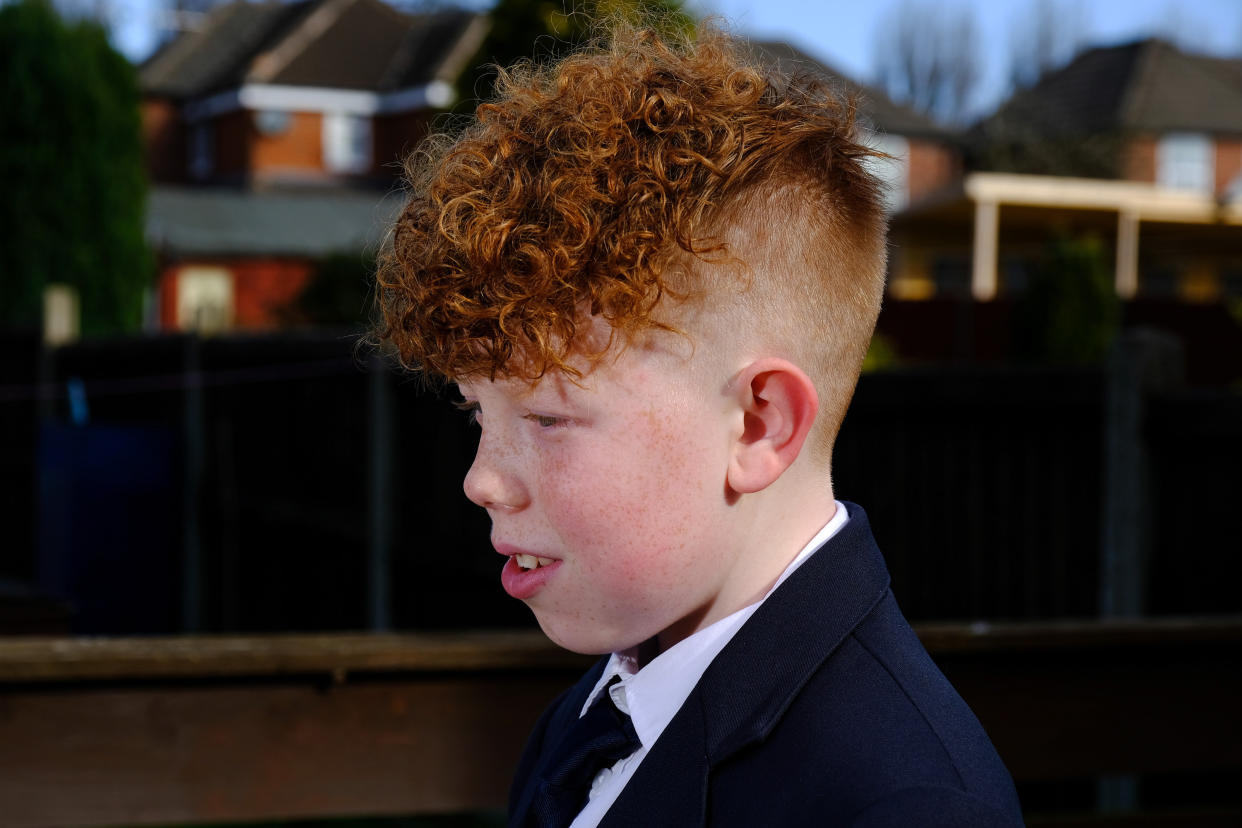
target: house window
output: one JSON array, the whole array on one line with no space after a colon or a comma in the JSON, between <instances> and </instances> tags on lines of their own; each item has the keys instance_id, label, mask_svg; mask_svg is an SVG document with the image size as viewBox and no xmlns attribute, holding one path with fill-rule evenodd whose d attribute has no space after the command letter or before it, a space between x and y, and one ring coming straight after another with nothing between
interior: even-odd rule
<instances>
[{"instance_id":1,"label":"house window","mask_svg":"<svg viewBox=\"0 0 1242 828\"><path fill-rule=\"evenodd\" d=\"M257 111L254 116L254 122L257 130L263 135L276 136L288 132L292 118L291 113L283 110L268 110Z\"/></svg>"},{"instance_id":2,"label":"house window","mask_svg":"<svg viewBox=\"0 0 1242 828\"><path fill-rule=\"evenodd\" d=\"M370 170L372 153L372 141L371 122L368 117L342 113L325 113L323 117L323 143L325 168L329 171L336 173L364 173Z\"/></svg>"},{"instance_id":3,"label":"house window","mask_svg":"<svg viewBox=\"0 0 1242 828\"><path fill-rule=\"evenodd\" d=\"M1214 145L1210 136L1193 133L1171 133L1161 137L1157 147L1157 183L1165 187L1207 193L1214 192Z\"/></svg>"},{"instance_id":4,"label":"house window","mask_svg":"<svg viewBox=\"0 0 1242 828\"><path fill-rule=\"evenodd\" d=\"M45 286L43 295L44 305L44 341L51 345L59 345L73 342L78 339L80 328L80 311L79 292L75 287L61 283L50 283Z\"/></svg>"},{"instance_id":5,"label":"house window","mask_svg":"<svg viewBox=\"0 0 1242 828\"><path fill-rule=\"evenodd\" d=\"M216 267L185 267L177 273L177 327L181 330L193 330L207 334L231 328L234 314L234 291L233 276L228 269Z\"/></svg>"},{"instance_id":6,"label":"house window","mask_svg":"<svg viewBox=\"0 0 1242 828\"><path fill-rule=\"evenodd\" d=\"M210 175L214 166L214 132L210 121L204 120L193 124L190 133L189 162L189 171L192 177L202 179Z\"/></svg>"},{"instance_id":7,"label":"house window","mask_svg":"<svg viewBox=\"0 0 1242 828\"><path fill-rule=\"evenodd\" d=\"M898 212L909 203L909 148L908 141L900 136L881 134L873 134L866 143L868 146L893 157L889 158L868 158L866 162L867 169L880 180L884 188L885 205L889 212Z\"/></svg>"}]
</instances>

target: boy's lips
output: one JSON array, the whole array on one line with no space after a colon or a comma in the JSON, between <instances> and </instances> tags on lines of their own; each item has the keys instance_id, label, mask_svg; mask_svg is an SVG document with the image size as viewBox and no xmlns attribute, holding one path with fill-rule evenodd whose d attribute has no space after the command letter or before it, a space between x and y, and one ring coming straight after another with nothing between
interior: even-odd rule
<instances>
[{"instance_id":1,"label":"boy's lips","mask_svg":"<svg viewBox=\"0 0 1242 828\"><path fill-rule=\"evenodd\" d=\"M536 555L516 547L505 544L495 544L496 551L508 558L501 572L502 586L509 595L520 600L525 600L531 597L541 589L551 575L562 564L559 559Z\"/></svg>"}]
</instances>

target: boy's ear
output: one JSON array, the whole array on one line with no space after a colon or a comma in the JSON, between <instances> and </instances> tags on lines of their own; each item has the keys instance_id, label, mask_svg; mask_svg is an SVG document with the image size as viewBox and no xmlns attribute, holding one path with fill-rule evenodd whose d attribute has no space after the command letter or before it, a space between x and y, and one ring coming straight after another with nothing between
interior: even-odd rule
<instances>
[{"instance_id":1,"label":"boy's ear","mask_svg":"<svg viewBox=\"0 0 1242 828\"><path fill-rule=\"evenodd\" d=\"M787 360L776 358L763 358L747 365L736 377L733 392L743 418L742 432L733 444L727 479L730 490L740 493L757 492L772 484L796 459L811 429L818 410L818 396L814 384L802 370Z\"/></svg>"}]
</instances>

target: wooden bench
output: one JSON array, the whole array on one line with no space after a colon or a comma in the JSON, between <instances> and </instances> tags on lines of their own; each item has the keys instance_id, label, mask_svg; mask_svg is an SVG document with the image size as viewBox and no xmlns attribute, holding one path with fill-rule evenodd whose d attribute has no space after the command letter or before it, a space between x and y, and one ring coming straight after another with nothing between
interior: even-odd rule
<instances>
[{"instance_id":1,"label":"wooden bench","mask_svg":"<svg viewBox=\"0 0 1242 828\"><path fill-rule=\"evenodd\" d=\"M536 632L112 639L0 638L0 825L9 828L81 827L468 811L503 808L509 776L526 734L540 710L592 660L559 650ZM1242 618L1038 624L925 625L917 628L926 646L977 713L1021 786L1106 775L1225 773L1242 780ZM1242 825L1236 805L1158 813L1028 812L1029 824L1071 826Z\"/></svg>"}]
</instances>

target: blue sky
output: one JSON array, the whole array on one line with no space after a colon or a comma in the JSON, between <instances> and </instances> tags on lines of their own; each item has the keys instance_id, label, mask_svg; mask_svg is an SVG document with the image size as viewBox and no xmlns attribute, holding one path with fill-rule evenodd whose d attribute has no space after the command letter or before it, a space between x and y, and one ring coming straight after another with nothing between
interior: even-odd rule
<instances>
[{"instance_id":1,"label":"blue sky","mask_svg":"<svg viewBox=\"0 0 1242 828\"><path fill-rule=\"evenodd\" d=\"M872 77L879 26L903 3L898 0L689 0L688 6L703 13L723 14L739 32L766 39L785 39L859 80ZM1242 0L1056 0L1063 9L1077 7L1084 40L1091 45L1121 42L1157 33L1204 51L1242 55ZM969 7L976 17L984 49L985 70L978 105L984 108L1006 93L1008 72L1007 52L1014 38L1014 30L1034 0L935 0L941 7ZM154 0L114 0L123 23L117 30L117 43L131 58L140 59L150 50ZM490 0L463 0L462 5L483 9L491 6Z\"/></svg>"},{"instance_id":2,"label":"blue sky","mask_svg":"<svg viewBox=\"0 0 1242 828\"><path fill-rule=\"evenodd\" d=\"M813 3L790 0L697 0L695 5L724 15L738 30L758 37L786 39L844 72L864 81L873 76L879 26L902 6L901 0L822 0ZM1194 46L1198 50L1242 56L1242 0L1058 0L1062 9L1077 7L1084 41L1091 45L1117 43L1156 34ZM968 7L975 16L984 49L985 66L980 105L993 103L1007 92L1008 52L1021 22L1029 17L1032 0L937 0L939 5L949 8Z\"/></svg>"}]
</instances>

